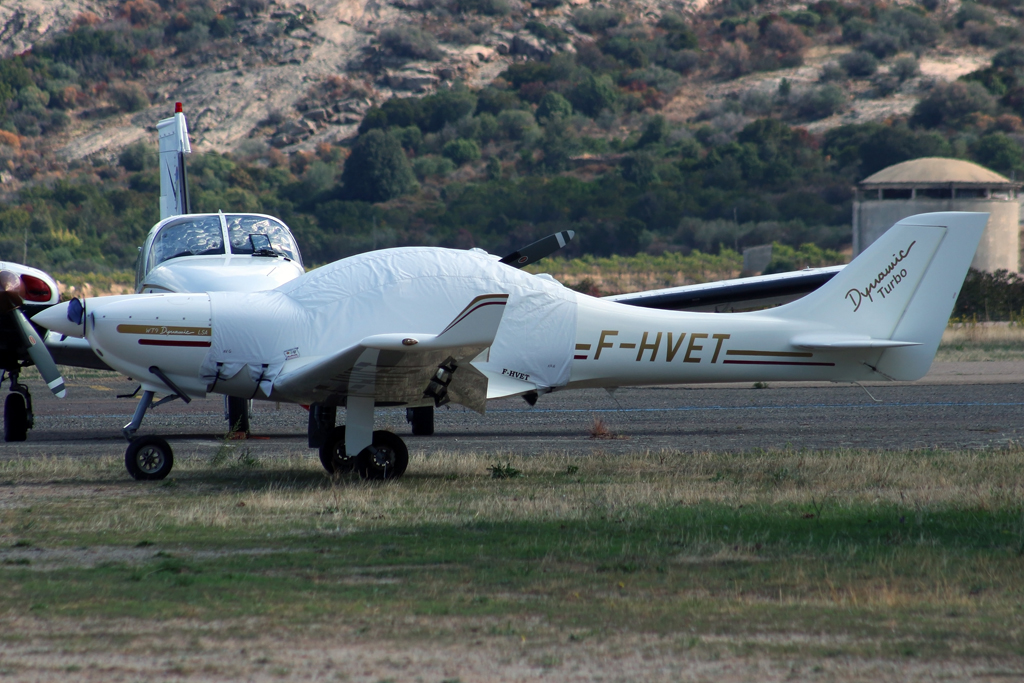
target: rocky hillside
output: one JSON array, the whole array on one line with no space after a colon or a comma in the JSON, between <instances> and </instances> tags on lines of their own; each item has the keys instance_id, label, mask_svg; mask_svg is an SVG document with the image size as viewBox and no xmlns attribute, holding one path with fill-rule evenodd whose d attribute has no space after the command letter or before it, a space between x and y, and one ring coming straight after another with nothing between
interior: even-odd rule
<instances>
[{"instance_id":1,"label":"rocky hillside","mask_svg":"<svg viewBox=\"0 0 1024 683\"><path fill-rule=\"evenodd\" d=\"M1024 59L1019 0L884 2L718 0L710 3L673 0L304 0L5 0L0 8L0 258L28 251L41 266L98 271L130 265L139 235L152 221L154 123L183 101L193 139L197 210L240 209L274 212L292 223L313 262L391 244L424 243L502 249L553 229L577 229L576 254L717 252L767 241L841 248L847 240L851 185L865 174L896 161L935 153L970 158L1007 174L1023 170Z\"/></svg>"},{"instance_id":2,"label":"rocky hillside","mask_svg":"<svg viewBox=\"0 0 1024 683\"><path fill-rule=\"evenodd\" d=\"M573 22L573 13L587 1L522 3L517 0L462 3L477 6L464 13L451 11L461 3L432 0L381 2L374 0L251 0L233 3L67 0L6 0L0 8L0 58L17 54L84 25L132 29L167 26L196 7L207 5L233 18L229 36L210 35L209 29L183 31L187 39L155 47L156 67L133 74L109 73L112 87L121 80L144 91L149 103L130 106L140 111L124 113L102 96L71 110L68 126L43 142L42 151L66 162L100 153L113 154L137 139L153 139L153 123L168 114L174 101L185 101L197 151L230 152L254 137L290 151L350 139L367 108L397 94L424 93L461 81L476 89L490 82L511 64L528 58L541 59L595 40ZM713 117L716 108L728 109L727 103L775 90L784 78L796 86L820 82L823 68L852 50L839 31L811 36L800 48L801 62L751 74L743 64L729 65L743 56L723 50L717 35L699 48L715 58L693 70L656 109L678 123ZM993 50L980 41L953 35L932 45L912 46L919 57L919 79L875 95L871 79L854 79L846 93L852 96L838 112L808 124L812 130L909 114L920 97L922 81L927 87L934 79L951 80L989 64ZM617 25L654 25L666 12L714 20L716 12L702 1L647 0L643 2L604 3L620 16ZM418 29L426 33L425 47L399 44L407 37L386 34ZM544 23L572 42L564 42L529 31L529 23ZM790 3L749 3L763 13L788 7ZM938 11L956 17L955 3L943 4ZM994 19L1000 26L1015 20L1007 14ZM400 50L389 50L388 38L398 42Z\"/></svg>"}]
</instances>

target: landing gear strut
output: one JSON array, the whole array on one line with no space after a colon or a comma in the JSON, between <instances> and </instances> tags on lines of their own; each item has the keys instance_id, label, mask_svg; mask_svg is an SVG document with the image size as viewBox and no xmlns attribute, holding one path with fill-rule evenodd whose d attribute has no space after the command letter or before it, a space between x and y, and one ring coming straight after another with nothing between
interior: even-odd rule
<instances>
[{"instance_id":1,"label":"landing gear strut","mask_svg":"<svg viewBox=\"0 0 1024 683\"><path fill-rule=\"evenodd\" d=\"M157 366L150 366L149 371L158 378L173 392L154 403L155 392L151 390L144 391L130 422L122 428L122 435L130 442L125 454L126 471L136 480L159 480L165 478L170 472L173 466L173 452L166 440L157 436L134 437L140 427L148 409L179 398L186 404L191 402L191 398L186 394Z\"/></svg>"},{"instance_id":2,"label":"landing gear strut","mask_svg":"<svg viewBox=\"0 0 1024 683\"><path fill-rule=\"evenodd\" d=\"M27 386L17 381L19 376L18 372L11 372L10 377L10 392L4 403L4 438L6 442L18 442L27 440L27 431L34 426L34 418L31 397Z\"/></svg>"},{"instance_id":3,"label":"landing gear strut","mask_svg":"<svg viewBox=\"0 0 1024 683\"><path fill-rule=\"evenodd\" d=\"M321 464L327 472L342 474L357 471L362 479L387 480L400 478L408 466L408 451L402 439L391 432L381 430L369 432L373 421L373 399L349 397L346 417L349 424L344 426L334 426L336 415L334 407L315 404L310 406L309 437L309 447L318 447Z\"/></svg>"},{"instance_id":4,"label":"landing gear strut","mask_svg":"<svg viewBox=\"0 0 1024 683\"><path fill-rule=\"evenodd\" d=\"M434 406L424 406L426 407L406 408L406 419L411 425L413 435L422 436L431 436L434 432Z\"/></svg>"},{"instance_id":5,"label":"landing gear strut","mask_svg":"<svg viewBox=\"0 0 1024 683\"><path fill-rule=\"evenodd\" d=\"M229 426L229 432L240 432L246 434L250 433L250 417L251 401L243 398L225 396L226 406L226 414Z\"/></svg>"}]
</instances>

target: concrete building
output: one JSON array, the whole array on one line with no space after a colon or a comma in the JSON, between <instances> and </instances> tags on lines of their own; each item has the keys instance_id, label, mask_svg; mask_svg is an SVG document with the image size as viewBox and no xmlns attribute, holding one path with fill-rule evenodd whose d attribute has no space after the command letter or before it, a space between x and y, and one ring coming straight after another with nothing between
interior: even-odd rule
<instances>
[{"instance_id":1,"label":"concrete building","mask_svg":"<svg viewBox=\"0 0 1024 683\"><path fill-rule=\"evenodd\" d=\"M864 179L858 186L853 211L853 252L856 256L897 221L915 214L942 211L977 211L990 213L990 219L972 264L972 268L992 272L1001 269L1019 273L1021 264L1019 184L972 162L945 158L921 158L893 165Z\"/></svg>"}]
</instances>

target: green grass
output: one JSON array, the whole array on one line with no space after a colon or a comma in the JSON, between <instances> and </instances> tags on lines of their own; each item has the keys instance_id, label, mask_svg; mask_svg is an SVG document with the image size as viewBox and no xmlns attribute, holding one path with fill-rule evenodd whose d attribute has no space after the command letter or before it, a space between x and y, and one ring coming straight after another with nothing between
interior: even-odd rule
<instances>
[{"instance_id":1,"label":"green grass","mask_svg":"<svg viewBox=\"0 0 1024 683\"><path fill-rule=\"evenodd\" d=\"M370 636L408 642L459 640L470 631L501 640L516 637L556 644L566 637L606 639L634 633L667 640L683 651L708 638L725 638L734 656L850 656L888 659L912 656L921 660L1015 658L1022 655L1024 534L1024 451L770 452L747 454L638 453L631 456L492 458L455 455L415 457L405 480L382 485L326 478L311 458L283 457L245 468L187 459L165 483L127 482L118 462L59 459L1 462L0 611L6 619L33 618L55 623L187 620L196 631L205 623L229 624L231 629L291 628L334 620L361 625ZM108 634L89 647L117 651L119 640ZM520 470L517 478L493 478L495 467ZM8 630L0 641L20 638Z\"/></svg>"}]
</instances>

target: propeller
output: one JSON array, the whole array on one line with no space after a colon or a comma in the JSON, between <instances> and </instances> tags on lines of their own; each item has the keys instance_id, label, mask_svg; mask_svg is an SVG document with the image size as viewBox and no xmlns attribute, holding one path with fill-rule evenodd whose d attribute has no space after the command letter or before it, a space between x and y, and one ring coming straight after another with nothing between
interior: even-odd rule
<instances>
[{"instance_id":1,"label":"propeller","mask_svg":"<svg viewBox=\"0 0 1024 683\"><path fill-rule=\"evenodd\" d=\"M0 273L0 314L9 313L13 315L30 358L55 396L62 399L66 394L64 380L53 359L39 335L20 309L25 297L25 286L20 275L3 269Z\"/></svg>"},{"instance_id":2,"label":"propeller","mask_svg":"<svg viewBox=\"0 0 1024 683\"><path fill-rule=\"evenodd\" d=\"M499 262L516 268L521 268L528 264L539 260L566 246L574 238L575 232L570 230L556 233L543 238L522 248L502 258Z\"/></svg>"}]
</instances>

